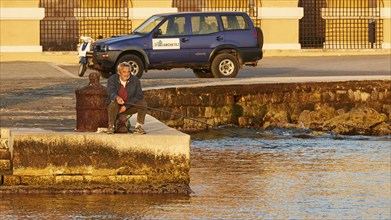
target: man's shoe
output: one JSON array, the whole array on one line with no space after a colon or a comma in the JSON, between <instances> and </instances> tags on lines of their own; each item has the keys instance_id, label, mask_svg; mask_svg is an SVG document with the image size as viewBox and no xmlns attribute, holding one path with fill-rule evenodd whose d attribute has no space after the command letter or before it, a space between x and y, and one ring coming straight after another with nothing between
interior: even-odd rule
<instances>
[{"instance_id":1,"label":"man's shoe","mask_svg":"<svg viewBox=\"0 0 391 220\"><path fill-rule=\"evenodd\" d=\"M109 126L106 133L109 134L113 134L114 132L114 126Z\"/></svg>"},{"instance_id":2,"label":"man's shoe","mask_svg":"<svg viewBox=\"0 0 391 220\"><path fill-rule=\"evenodd\" d=\"M144 130L141 126L137 126L134 131L135 134L146 134L146 132Z\"/></svg>"}]
</instances>

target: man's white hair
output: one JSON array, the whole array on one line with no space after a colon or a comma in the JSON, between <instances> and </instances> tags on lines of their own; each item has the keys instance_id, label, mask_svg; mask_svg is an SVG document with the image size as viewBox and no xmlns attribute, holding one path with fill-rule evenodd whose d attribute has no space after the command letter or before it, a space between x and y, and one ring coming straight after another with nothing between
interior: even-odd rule
<instances>
[{"instance_id":1,"label":"man's white hair","mask_svg":"<svg viewBox=\"0 0 391 220\"><path fill-rule=\"evenodd\" d=\"M117 72L119 72L120 68L127 67L130 69L131 69L131 65L127 62L121 62L123 63L119 63L117 67Z\"/></svg>"}]
</instances>

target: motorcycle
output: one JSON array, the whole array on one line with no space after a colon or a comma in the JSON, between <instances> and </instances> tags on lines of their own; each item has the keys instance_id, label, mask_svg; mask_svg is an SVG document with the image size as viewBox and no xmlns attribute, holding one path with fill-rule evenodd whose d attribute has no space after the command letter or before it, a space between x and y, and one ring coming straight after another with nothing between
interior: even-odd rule
<instances>
[{"instance_id":1,"label":"motorcycle","mask_svg":"<svg viewBox=\"0 0 391 220\"><path fill-rule=\"evenodd\" d=\"M91 46L94 41L91 37L87 36L80 36L80 39L82 42L79 47L78 51L79 63L79 68L78 73L79 77L82 77L86 71L88 66L92 63L92 55Z\"/></svg>"}]
</instances>

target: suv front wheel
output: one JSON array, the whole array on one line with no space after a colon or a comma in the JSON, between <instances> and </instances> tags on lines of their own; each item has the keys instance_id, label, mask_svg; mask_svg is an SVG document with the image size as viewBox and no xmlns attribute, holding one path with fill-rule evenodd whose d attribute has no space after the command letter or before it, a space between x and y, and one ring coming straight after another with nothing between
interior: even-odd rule
<instances>
[{"instance_id":1,"label":"suv front wheel","mask_svg":"<svg viewBox=\"0 0 391 220\"><path fill-rule=\"evenodd\" d=\"M117 67L119 63L126 62L130 64L131 68L131 73L132 75L138 77L136 78L141 78L143 74L144 70L144 66L142 60L137 56L132 54L128 54L119 58L117 63L116 65Z\"/></svg>"},{"instance_id":2,"label":"suv front wheel","mask_svg":"<svg viewBox=\"0 0 391 220\"><path fill-rule=\"evenodd\" d=\"M239 68L240 65L237 59L234 55L228 54L220 54L216 56L212 62L211 69L213 75L217 78L233 78L237 75Z\"/></svg>"}]
</instances>

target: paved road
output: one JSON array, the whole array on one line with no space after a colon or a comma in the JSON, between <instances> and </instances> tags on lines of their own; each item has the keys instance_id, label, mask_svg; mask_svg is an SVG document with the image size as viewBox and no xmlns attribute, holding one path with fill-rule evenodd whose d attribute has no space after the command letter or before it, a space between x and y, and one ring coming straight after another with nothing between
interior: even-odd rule
<instances>
[{"instance_id":1,"label":"paved road","mask_svg":"<svg viewBox=\"0 0 391 220\"><path fill-rule=\"evenodd\" d=\"M75 128L76 114L76 105L75 90L89 83L87 75L81 78L77 76L77 65L57 65L52 63L38 62L1 62L0 67L0 127L36 127L57 130L69 130ZM266 83L315 81L324 80L381 79L391 79L391 55L373 55L369 56L314 57L273 57L262 60L256 68L248 67L243 69L235 79L199 79L194 76L191 70L181 69L166 71L151 71L145 74L141 81L144 88L162 87L162 86L195 84L200 85L210 84L247 83L259 82ZM105 86L106 80L102 78L101 83Z\"/></svg>"},{"instance_id":2,"label":"paved road","mask_svg":"<svg viewBox=\"0 0 391 220\"><path fill-rule=\"evenodd\" d=\"M305 57L267 57L260 61L257 67L246 67L240 71L237 78L270 77L287 77L310 76L336 76L381 75L390 75L391 71L391 54L389 55L376 55L344 56L327 56ZM37 62L2 62L0 68L1 68L0 79L31 78L77 78L77 64L73 65L67 64L67 65ZM191 78L196 79L191 69L173 69L168 71L162 70L151 70L143 75L143 79L176 79ZM88 70L86 77L91 70Z\"/></svg>"},{"instance_id":3,"label":"paved road","mask_svg":"<svg viewBox=\"0 0 391 220\"><path fill-rule=\"evenodd\" d=\"M246 67L240 71L237 78L262 77L286 77L309 76L334 76L371 75L389 75L391 71L391 55L361 55L359 56L328 56L306 57L267 57L260 61L257 67ZM156 79L179 78L196 78L190 69L174 69L169 71L151 70L143 75L143 79ZM77 74L77 66L63 66L60 66L70 72Z\"/></svg>"}]
</instances>

